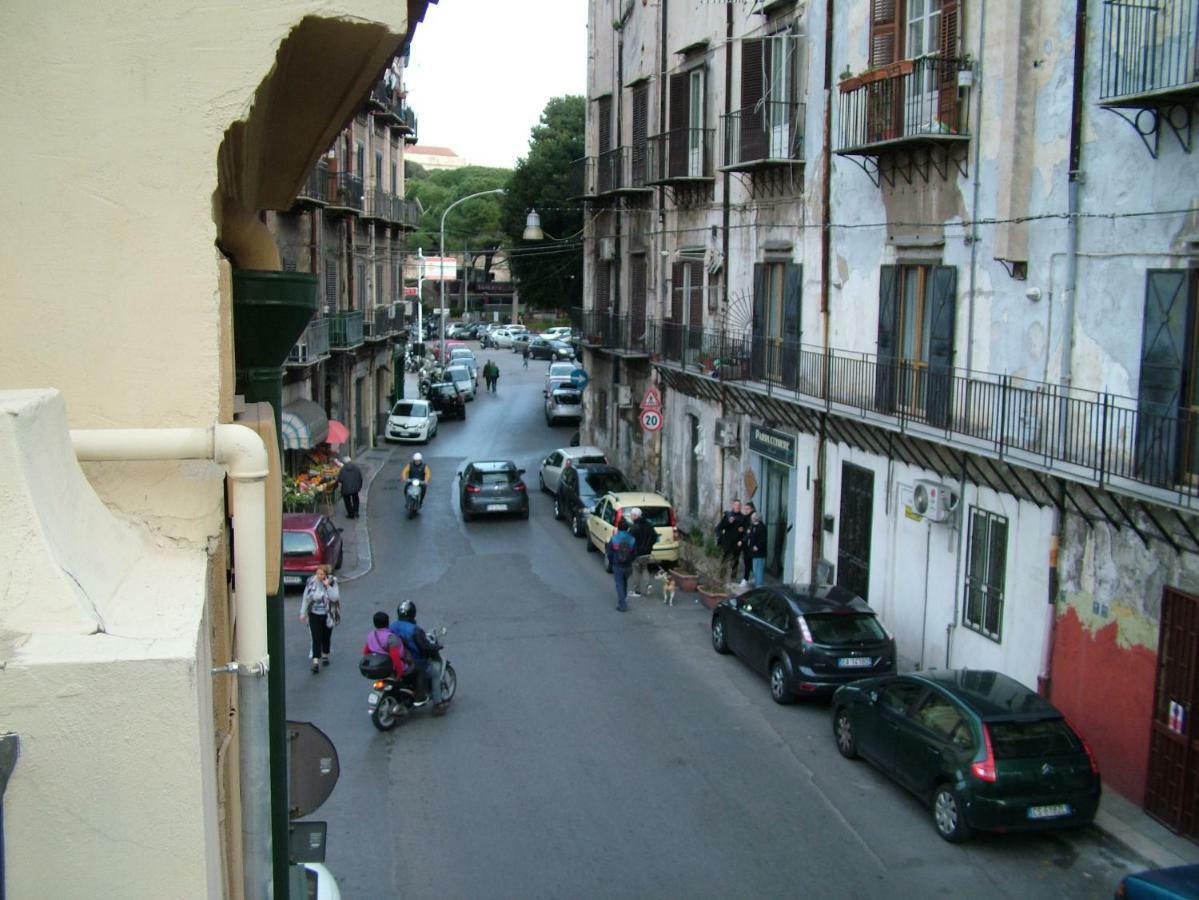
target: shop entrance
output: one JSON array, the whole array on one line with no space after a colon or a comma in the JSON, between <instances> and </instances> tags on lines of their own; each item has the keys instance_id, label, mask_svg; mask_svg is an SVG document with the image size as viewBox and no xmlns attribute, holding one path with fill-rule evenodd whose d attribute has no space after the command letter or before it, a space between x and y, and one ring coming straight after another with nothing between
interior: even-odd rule
<instances>
[{"instance_id":1,"label":"shop entrance","mask_svg":"<svg viewBox=\"0 0 1199 900\"><path fill-rule=\"evenodd\" d=\"M767 527L767 545L766 572L774 578L782 578L784 573L786 540L790 527L788 520L788 498L790 494L790 478L791 468L764 458L763 463L763 507L762 511Z\"/></svg>"},{"instance_id":2,"label":"shop entrance","mask_svg":"<svg viewBox=\"0 0 1199 900\"><path fill-rule=\"evenodd\" d=\"M871 470L848 463L843 463L842 468L839 522L840 526L840 536L838 544L837 584L863 598L868 599L869 574L873 500L873 474Z\"/></svg>"}]
</instances>

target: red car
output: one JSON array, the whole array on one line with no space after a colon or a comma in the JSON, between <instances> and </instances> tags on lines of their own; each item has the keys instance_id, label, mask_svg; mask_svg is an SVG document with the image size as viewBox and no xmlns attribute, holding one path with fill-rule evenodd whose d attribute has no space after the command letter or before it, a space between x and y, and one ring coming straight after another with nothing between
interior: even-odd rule
<instances>
[{"instance_id":1,"label":"red car","mask_svg":"<svg viewBox=\"0 0 1199 900\"><path fill-rule=\"evenodd\" d=\"M341 568L343 557L342 538L341 531L325 515L304 513L284 513L283 518L282 548L283 552L283 587L302 587L319 564L330 564L336 569Z\"/></svg>"}]
</instances>

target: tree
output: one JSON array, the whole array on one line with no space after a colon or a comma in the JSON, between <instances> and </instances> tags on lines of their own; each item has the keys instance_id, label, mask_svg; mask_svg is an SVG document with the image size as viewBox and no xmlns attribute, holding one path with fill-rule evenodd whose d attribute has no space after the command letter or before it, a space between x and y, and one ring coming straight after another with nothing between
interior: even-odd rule
<instances>
[{"instance_id":1,"label":"tree","mask_svg":"<svg viewBox=\"0 0 1199 900\"><path fill-rule=\"evenodd\" d=\"M532 128L528 155L518 161L503 198L501 228L507 234L511 266L520 293L522 305L542 308L582 306L582 242L583 214L579 201L567 201L573 193L571 182L572 163L584 156L585 100L580 95L551 98L545 107L538 125ZM539 212L547 240L540 242L527 242L522 239L527 212L533 208Z\"/></svg>"},{"instance_id":2,"label":"tree","mask_svg":"<svg viewBox=\"0 0 1199 900\"><path fill-rule=\"evenodd\" d=\"M406 197L420 201L423 211L419 228L406 238L406 245L411 248L421 248L426 255L436 255L439 246L441 218L446 209L457 200L474 193L506 187L513 173L508 169L468 166L458 169L437 171L406 185ZM505 241L505 232L501 225L501 194L479 198L456 208L445 221L446 254L463 249L480 250L497 246Z\"/></svg>"}]
</instances>

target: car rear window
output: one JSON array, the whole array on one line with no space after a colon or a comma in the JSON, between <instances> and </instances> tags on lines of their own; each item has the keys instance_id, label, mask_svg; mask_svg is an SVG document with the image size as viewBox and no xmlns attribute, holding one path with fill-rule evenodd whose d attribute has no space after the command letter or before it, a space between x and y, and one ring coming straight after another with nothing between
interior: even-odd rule
<instances>
[{"instance_id":1,"label":"car rear window","mask_svg":"<svg viewBox=\"0 0 1199 900\"><path fill-rule=\"evenodd\" d=\"M808 625L815 643L831 645L849 644L880 641L886 639L886 633L873 614L806 614L804 618Z\"/></svg>"},{"instance_id":2,"label":"car rear window","mask_svg":"<svg viewBox=\"0 0 1199 900\"><path fill-rule=\"evenodd\" d=\"M629 489L623 476L617 473L586 473L584 479L586 486L592 494L601 495L611 492L618 493Z\"/></svg>"},{"instance_id":3,"label":"car rear window","mask_svg":"<svg viewBox=\"0 0 1199 900\"><path fill-rule=\"evenodd\" d=\"M584 455L582 456L571 456L572 465L607 464L607 459L601 455Z\"/></svg>"},{"instance_id":4,"label":"car rear window","mask_svg":"<svg viewBox=\"0 0 1199 900\"><path fill-rule=\"evenodd\" d=\"M468 369L464 366L454 366L447 368L446 373L455 380L469 380L470 377Z\"/></svg>"},{"instance_id":5,"label":"car rear window","mask_svg":"<svg viewBox=\"0 0 1199 900\"><path fill-rule=\"evenodd\" d=\"M316 541L310 533L304 532L292 532L284 531L282 544L284 556L304 556L315 555L317 548Z\"/></svg>"},{"instance_id":6,"label":"car rear window","mask_svg":"<svg viewBox=\"0 0 1199 900\"><path fill-rule=\"evenodd\" d=\"M1061 719L1009 722L987 722L996 759L1021 759L1078 752L1081 748L1077 737L1067 723Z\"/></svg>"},{"instance_id":7,"label":"car rear window","mask_svg":"<svg viewBox=\"0 0 1199 900\"><path fill-rule=\"evenodd\" d=\"M670 511L669 507L656 506L657 507L641 506L642 518L652 526L656 528L670 526Z\"/></svg>"},{"instance_id":8,"label":"car rear window","mask_svg":"<svg viewBox=\"0 0 1199 900\"><path fill-rule=\"evenodd\" d=\"M581 402L580 394L576 391L558 390L553 391L553 399L558 403L576 405Z\"/></svg>"},{"instance_id":9,"label":"car rear window","mask_svg":"<svg viewBox=\"0 0 1199 900\"><path fill-rule=\"evenodd\" d=\"M508 471L502 471L498 472L476 472L472 480L479 484L488 485L498 485L507 484L515 480L515 473Z\"/></svg>"}]
</instances>

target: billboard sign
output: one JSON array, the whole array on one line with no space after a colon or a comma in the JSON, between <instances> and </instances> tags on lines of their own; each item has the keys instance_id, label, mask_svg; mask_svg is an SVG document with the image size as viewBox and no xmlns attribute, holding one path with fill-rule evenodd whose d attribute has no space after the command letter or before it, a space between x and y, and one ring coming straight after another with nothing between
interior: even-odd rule
<instances>
[{"instance_id":1,"label":"billboard sign","mask_svg":"<svg viewBox=\"0 0 1199 900\"><path fill-rule=\"evenodd\" d=\"M420 258L423 264L423 278L428 281L456 281L457 269L457 262L455 257L435 257L429 256Z\"/></svg>"}]
</instances>

